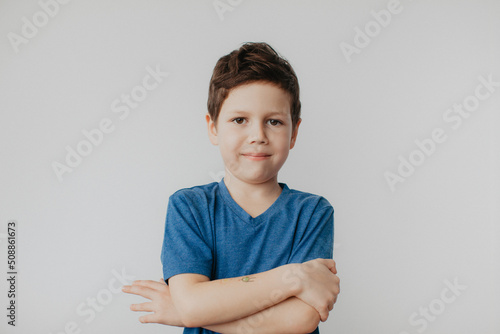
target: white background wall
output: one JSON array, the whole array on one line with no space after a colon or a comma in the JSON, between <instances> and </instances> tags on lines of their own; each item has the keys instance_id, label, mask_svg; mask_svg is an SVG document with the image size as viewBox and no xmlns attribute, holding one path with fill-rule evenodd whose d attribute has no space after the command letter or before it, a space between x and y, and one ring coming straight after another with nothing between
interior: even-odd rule
<instances>
[{"instance_id":1,"label":"white background wall","mask_svg":"<svg viewBox=\"0 0 500 334\"><path fill-rule=\"evenodd\" d=\"M7 221L18 221L18 304L16 329L6 325L7 281L1 279L1 333L63 333L66 326L75 326L83 333L181 333L180 328L140 324L128 305L145 300L140 297L111 292L117 272L124 271L129 279L161 279L160 254L168 196L178 189L218 181L223 167L219 152L208 140L205 119L208 84L216 60L248 41L266 41L291 62L300 80L303 111L298 140L278 178L292 188L324 195L335 208L335 258L341 280L341 295L328 321L321 324L322 333L439 334L473 333L492 334L500 332L499 310L500 160L500 86L473 107L480 76L500 82L500 3L496 1L459 1L403 0L394 8L389 1L233 1L232 9L219 17L212 1L74 1L51 8L54 17L44 15L39 1L0 0L0 177L1 267L6 276ZM81 131L96 129L103 119L108 119L113 129L79 164L59 180L52 167L55 161L66 165L67 146L74 149L86 138ZM111 103L141 84L149 66L170 74L126 117L112 111ZM415 141L429 139L434 128L441 128L446 141L437 144L432 154L391 190L384 173L398 173L399 159L419 158ZM467 101L473 110L460 124L443 119L449 108ZM394 9L385 27L376 21L373 12L388 11ZM16 46L9 40L24 33L27 38ZM446 280L462 287L455 294L447 287ZM349 56L341 50L348 44L358 49ZM367 28L370 35L365 41L359 34ZM35 22L40 26L35 32L27 26Z\"/></svg>"}]
</instances>

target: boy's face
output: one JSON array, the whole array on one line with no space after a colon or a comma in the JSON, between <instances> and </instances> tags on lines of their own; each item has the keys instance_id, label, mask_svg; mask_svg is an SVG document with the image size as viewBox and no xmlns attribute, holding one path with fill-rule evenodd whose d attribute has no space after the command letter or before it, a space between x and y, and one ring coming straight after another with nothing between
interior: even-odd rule
<instances>
[{"instance_id":1,"label":"boy's face","mask_svg":"<svg viewBox=\"0 0 500 334\"><path fill-rule=\"evenodd\" d=\"M298 130L301 120L299 119L294 132L292 128L290 98L287 92L268 82L259 81L234 87L222 105L216 126L207 113L206 117L210 141L215 145L219 146L227 172L244 182L256 184L268 181L277 176L278 172L288 157L289 150L294 147Z\"/></svg>"}]
</instances>

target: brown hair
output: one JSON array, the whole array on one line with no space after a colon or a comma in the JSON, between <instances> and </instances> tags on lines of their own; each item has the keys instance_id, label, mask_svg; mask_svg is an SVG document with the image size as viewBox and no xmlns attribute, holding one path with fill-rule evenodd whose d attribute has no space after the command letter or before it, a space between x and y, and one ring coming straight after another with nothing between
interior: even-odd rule
<instances>
[{"instance_id":1,"label":"brown hair","mask_svg":"<svg viewBox=\"0 0 500 334\"><path fill-rule=\"evenodd\" d=\"M238 49L220 58L216 64L210 81L208 99L207 105L209 114L214 123L217 124L217 120L223 103L232 89L240 85L257 81L264 81L272 83L289 93L291 101L291 109L292 129L295 130L295 127L300 117L301 105L299 97L299 86L297 77L293 69L289 63L274 50L271 46L264 42L254 43L248 43L244 44Z\"/></svg>"}]
</instances>

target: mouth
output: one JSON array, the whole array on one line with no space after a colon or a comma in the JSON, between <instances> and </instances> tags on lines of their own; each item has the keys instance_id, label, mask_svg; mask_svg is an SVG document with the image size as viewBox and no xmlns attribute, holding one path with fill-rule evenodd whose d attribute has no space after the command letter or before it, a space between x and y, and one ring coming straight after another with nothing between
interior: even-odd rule
<instances>
[{"instance_id":1,"label":"mouth","mask_svg":"<svg viewBox=\"0 0 500 334\"><path fill-rule=\"evenodd\" d=\"M264 160L270 157L271 156L270 154L260 153L250 153L248 154L242 154L242 155L251 160Z\"/></svg>"},{"instance_id":2,"label":"mouth","mask_svg":"<svg viewBox=\"0 0 500 334\"><path fill-rule=\"evenodd\" d=\"M270 156L270 154L260 153L250 153L246 154L242 154L245 156L260 157L265 157Z\"/></svg>"}]
</instances>

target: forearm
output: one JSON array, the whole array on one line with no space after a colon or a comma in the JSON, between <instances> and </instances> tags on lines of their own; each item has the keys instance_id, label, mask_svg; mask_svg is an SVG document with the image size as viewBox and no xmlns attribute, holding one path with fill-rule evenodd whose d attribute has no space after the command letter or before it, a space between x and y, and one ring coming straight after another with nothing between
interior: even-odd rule
<instances>
[{"instance_id":1,"label":"forearm","mask_svg":"<svg viewBox=\"0 0 500 334\"><path fill-rule=\"evenodd\" d=\"M320 322L320 316L316 310L301 300L295 297L291 297L282 302L247 317L237 320L225 323L203 327L210 330L221 333L231 333L290 334L294 333L301 334L313 332Z\"/></svg>"},{"instance_id":2,"label":"forearm","mask_svg":"<svg viewBox=\"0 0 500 334\"><path fill-rule=\"evenodd\" d=\"M198 327L231 322L249 316L281 302L295 295L299 288L299 279L293 275L294 264L289 264L264 272L246 276L217 280L191 283L181 279L171 282L171 290L173 301L178 307L183 317L183 321L187 327ZM244 279L249 276L248 280Z\"/></svg>"}]
</instances>

